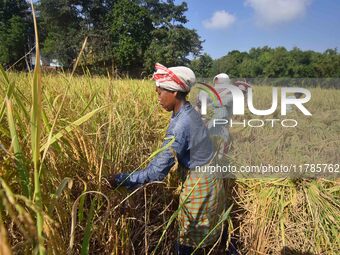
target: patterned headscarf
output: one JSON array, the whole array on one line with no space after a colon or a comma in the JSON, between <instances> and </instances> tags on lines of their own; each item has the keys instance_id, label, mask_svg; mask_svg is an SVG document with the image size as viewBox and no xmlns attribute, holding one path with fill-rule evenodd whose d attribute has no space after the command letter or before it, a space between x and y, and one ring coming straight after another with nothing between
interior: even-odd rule
<instances>
[{"instance_id":1,"label":"patterned headscarf","mask_svg":"<svg viewBox=\"0 0 340 255\"><path fill-rule=\"evenodd\" d=\"M153 75L153 78L156 82L156 86L169 90L174 91L189 92L191 88L196 82L196 78L194 72L190 68L182 66L173 67L167 68L157 62L155 66L156 71Z\"/></svg>"}]
</instances>

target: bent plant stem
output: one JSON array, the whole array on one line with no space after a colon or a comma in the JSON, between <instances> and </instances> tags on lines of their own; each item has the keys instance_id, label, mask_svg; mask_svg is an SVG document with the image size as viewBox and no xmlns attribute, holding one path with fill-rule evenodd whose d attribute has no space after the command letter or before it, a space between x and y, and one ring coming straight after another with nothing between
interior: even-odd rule
<instances>
[{"instance_id":1,"label":"bent plant stem","mask_svg":"<svg viewBox=\"0 0 340 255\"><path fill-rule=\"evenodd\" d=\"M75 236L75 229L77 222L77 208L79 203L83 197L87 194L95 194L103 196L106 200L108 205L104 216L103 222L106 222L108 216L110 211L110 202L107 196L101 192L97 191L86 191L88 192L84 192L79 196L78 197L73 204L71 214L71 230L69 240L70 238L68 252L71 255L74 244ZM92 223L94 214L94 204L91 202L90 216L89 216L85 233L82 246L82 254L87 254L89 249L89 241L92 229L92 226L96 223Z\"/></svg>"}]
</instances>

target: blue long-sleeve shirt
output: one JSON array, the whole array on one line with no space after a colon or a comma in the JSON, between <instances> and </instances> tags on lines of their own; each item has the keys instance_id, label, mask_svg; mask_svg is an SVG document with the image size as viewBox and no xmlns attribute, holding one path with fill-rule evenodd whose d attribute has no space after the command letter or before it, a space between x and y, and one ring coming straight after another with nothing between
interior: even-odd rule
<instances>
[{"instance_id":1,"label":"blue long-sleeve shirt","mask_svg":"<svg viewBox=\"0 0 340 255\"><path fill-rule=\"evenodd\" d=\"M146 168L135 172L130 175L126 173L120 174L116 177L116 181L129 188L131 188L150 182L163 180L171 168L175 163L175 153L179 163L187 169L193 169L197 166L201 166L207 164L213 156L213 148L212 143L208 135L208 132L202 121L199 113L192 107L190 103L186 102L179 110L177 113L172 115L162 147L166 146L174 136L174 141L171 146L158 154L149 164Z\"/></svg>"}]
</instances>

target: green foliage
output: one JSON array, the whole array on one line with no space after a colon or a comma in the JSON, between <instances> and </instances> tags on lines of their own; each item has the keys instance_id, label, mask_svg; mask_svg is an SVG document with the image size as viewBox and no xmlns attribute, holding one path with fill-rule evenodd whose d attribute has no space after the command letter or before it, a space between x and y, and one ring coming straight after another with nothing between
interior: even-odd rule
<instances>
[{"instance_id":1,"label":"green foliage","mask_svg":"<svg viewBox=\"0 0 340 255\"><path fill-rule=\"evenodd\" d=\"M1 0L0 3L0 64L7 65L9 66L13 64L25 54L26 45L28 33L27 26L28 28L28 23L25 11L28 7L27 3L23 0L13 1L9 1ZM23 65L19 66L22 67Z\"/></svg>"},{"instance_id":2,"label":"green foliage","mask_svg":"<svg viewBox=\"0 0 340 255\"><path fill-rule=\"evenodd\" d=\"M197 55L201 49L201 41L196 31L188 29L183 26L187 21L184 14L187 10L187 5L184 3L177 5L171 0L165 2L157 0L100 0L96 1L82 0L41 0L41 18L46 31L46 38L43 43L43 51L47 56L57 58L63 62L65 66L70 66L74 60L85 37L89 38L81 64L96 68L100 67L104 68L113 67L124 73L139 74L144 70L152 70L155 62L160 62L167 65L189 64L190 60L186 57L190 54Z\"/></svg>"},{"instance_id":3,"label":"green foliage","mask_svg":"<svg viewBox=\"0 0 340 255\"><path fill-rule=\"evenodd\" d=\"M158 29L153 32L153 39L146 53L145 58L145 67L149 70L153 69L153 64L157 62L161 63L167 66L184 65L189 64L190 60L186 57L190 54L198 55L201 50L201 42L195 30L190 30L185 28L181 26L174 26L170 28L165 27Z\"/></svg>"},{"instance_id":4,"label":"green foliage","mask_svg":"<svg viewBox=\"0 0 340 255\"><path fill-rule=\"evenodd\" d=\"M77 5L73 4L74 1L54 0L41 0L40 6L42 27L44 27L46 31L46 37L43 43L43 47L42 48L43 52L47 57L59 59L65 66L70 66L72 62L76 57L79 51L82 38L81 33L80 19L78 15Z\"/></svg>"},{"instance_id":5,"label":"green foliage","mask_svg":"<svg viewBox=\"0 0 340 255\"><path fill-rule=\"evenodd\" d=\"M109 70L116 70L122 74L138 77L144 71L153 72L155 62L159 62L167 66L184 65L190 65L199 77L213 76L218 73L225 72L231 77L247 77L270 78L278 77L305 78L340 77L340 56L336 49L329 49L322 53L311 51L303 51L298 48L294 48L289 51L283 47L271 48L267 46L260 48L253 48L246 52L234 50L219 59L213 60L206 54L200 55L202 48L202 42L196 30L186 28L187 19L184 13L188 10L187 3L176 4L174 0L161 1L157 0L41 0L36 2L36 6L39 11L38 19L41 33L41 47L44 56L50 59L57 59L67 68L72 68L86 37L87 41L82 56L79 60L79 65L82 69L85 65L93 73L105 73ZM0 64L8 67L12 65L34 46L34 36L32 26L31 12L25 0L10 1L0 0ZM21 61L16 66L17 70L25 67L25 61ZM191 62L189 56L195 58Z\"/></svg>"},{"instance_id":6,"label":"green foliage","mask_svg":"<svg viewBox=\"0 0 340 255\"><path fill-rule=\"evenodd\" d=\"M273 49L267 46L260 48L253 48L248 52L231 51L225 56L215 60L211 69L212 74L224 72L228 74L232 77L252 77L275 78L280 77L303 78L340 77L340 55L336 49L329 49L322 53L311 51L303 51L298 48L287 51L284 47L280 47Z\"/></svg>"},{"instance_id":7,"label":"green foliage","mask_svg":"<svg viewBox=\"0 0 340 255\"><path fill-rule=\"evenodd\" d=\"M198 58L197 58L192 61L191 62L191 68L195 73L197 77L209 77L213 76L213 73L211 71L213 63L213 59L206 53L205 53Z\"/></svg>"},{"instance_id":8,"label":"green foliage","mask_svg":"<svg viewBox=\"0 0 340 255\"><path fill-rule=\"evenodd\" d=\"M151 39L151 32L153 29L152 20L147 10L136 3L128 0L120 0L115 4L110 17L110 34L113 44L113 55L116 65L120 67L121 70L127 71L132 68L143 66L143 57Z\"/></svg>"}]
</instances>

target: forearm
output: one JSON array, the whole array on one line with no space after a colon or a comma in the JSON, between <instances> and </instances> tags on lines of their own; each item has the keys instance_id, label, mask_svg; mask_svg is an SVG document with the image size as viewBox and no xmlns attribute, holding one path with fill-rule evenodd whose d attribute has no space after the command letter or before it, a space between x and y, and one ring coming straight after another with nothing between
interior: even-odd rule
<instances>
[{"instance_id":1,"label":"forearm","mask_svg":"<svg viewBox=\"0 0 340 255\"><path fill-rule=\"evenodd\" d=\"M142 169L129 174L130 173L124 173L119 175L117 180L121 185L129 188L133 188L153 181L162 181L169 172L171 168L175 163L175 160L172 152L169 148L156 156L145 169Z\"/></svg>"},{"instance_id":2,"label":"forearm","mask_svg":"<svg viewBox=\"0 0 340 255\"><path fill-rule=\"evenodd\" d=\"M139 185L143 185L143 184L155 181L160 181L164 179L169 172L174 163L166 166L162 169L159 168L159 166L152 165L150 164L147 168L137 171L130 175L129 180L130 185L134 185L132 186Z\"/></svg>"}]
</instances>

